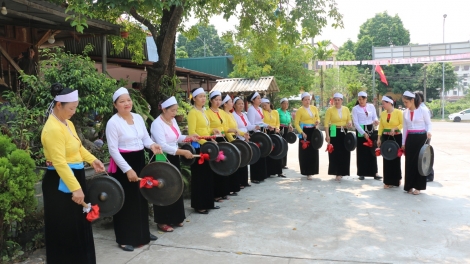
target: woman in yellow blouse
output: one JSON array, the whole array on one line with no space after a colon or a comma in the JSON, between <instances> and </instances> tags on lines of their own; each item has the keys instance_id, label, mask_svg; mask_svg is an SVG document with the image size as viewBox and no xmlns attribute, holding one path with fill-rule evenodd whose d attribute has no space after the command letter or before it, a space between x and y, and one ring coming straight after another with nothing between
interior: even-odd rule
<instances>
[{"instance_id":1,"label":"woman in yellow blouse","mask_svg":"<svg viewBox=\"0 0 470 264\"><path fill-rule=\"evenodd\" d=\"M318 109L314 106L310 104L311 100L311 96L308 92L304 92L301 96L302 103L302 107L298 109L295 116L294 125L296 129L302 136L301 140L299 140L298 154L300 169L302 175L306 175L308 180L312 180L314 175L319 174L319 150L309 146L304 149L303 146L304 141L311 141L311 137L312 133L317 126L320 122L320 118L318 113Z\"/></svg>"},{"instance_id":2,"label":"woman in yellow blouse","mask_svg":"<svg viewBox=\"0 0 470 264\"><path fill-rule=\"evenodd\" d=\"M201 164L194 162L191 166L191 207L201 214L208 214L208 209L219 209L220 207L214 205L214 200L213 173L207 161ZM191 91L192 98L190 103L195 107L189 111L187 119L188 119L188 135L209 136L212 134L210 133L218 134L219 130L211 130L209 127L210 123L208 117L206 116L204 106L206 102L206 95L203 88L196 88ZM205 143L207 141L202 139L197 142L193 142L192 144L198 155L200 152L200 145Z\"/></svg>"},{"instance_id":3,"label":"woman in yellow blouse","mask_svg":"<svg viewBox=\"0 0 470 264\"><path fill-rule=\"evenodd\" d=\"M352 125L351 115L349 109L342 105L343 101L343 95L339 93L335 93L333 97L334 101L334 105L327 110L325 116L324 124L326 137L325 140L328 144L332 144L334 148L333 152L329 154L329 162L328 175L336 175L336 181L340 181L342 177L350 175L350 151L347 150L344 145L344 137L348 131L346 127L351 127Z\"/></svg>"},{"instance_id":4,"label":"woman in yellow blouse","mask_svg":"<svg viewBox=\"0 0 470 264\"><path fill-rule=\"evenodd\" d=\"M42 187L44 203L45 237L47 262L52 264L57 263L96 263L95 252L91 223L87 221L81 205L85 200L84 190L86 190L86 184L84 168L84 161L92 165L96 172L101 172L105 170L103 164L84 148L75 130L73 123L69 120L74 114L78 105L78 91L65 88L60 84L52 84L51 93L54 98L51 112L42 131L41 138L48 167L47 171L42 182Z\"/></svg>"},{"instance_id":5,"label":"woman in yellow blouse","mask_svg":"<svg viewBox=\"0 0 470 264\"><path fill-rule=\"evenodd\" d=\"M216 138L216 142L226 142L227 138L226 137L228 133L235 133L237 129L230 129L229 127L228 118L225 113L225 112L218 108L222 105L221 93L218 91L213 91L209 96L209 108L205 112L210 124L210 128L214 131L219 133L214 134L221 134L225 137L220 137ZM214 200L217 202L222 202L223 199L228 200L227 195L238 195L235 193L231 193L229 186L229 177L218 175L213 172L214 176L213 178L214 184Z\"/></svg>"},{"instance_id":6,"label":"woman in yellow blouse","mask_svg":"<svg viewBox=\"0 0 470 264\"><path fill-rule=\"evenodd\" d=\"M261 101L261 106L263 110L263 122L268 125L267 134L278 134L279 136L280 130L280 117L278 111L273 109L273 107L268 98L262 98ZM272 175L276 175L284 178L286 177L282 171L283 166L281 160L272 159L269 155L266 159L267 173L268 177Z\"/></svg>"},{"instance_id":7,"label":"woman in yellow blouse","mask_svg":"<svg viewBox=\"0 0 470 264\"><path fill-rule=\"evenodd\" d=\"M403 128L403 115L402 111L394 108L394 101L390 98L386 96L382 96L382 105L385 110L381 113L380 117L380 121L378 133L378 137L377 144L379 148L382 142L388 140L392 140L396 141L401 149L402 143L402 135L400 130ZM393 160L389 160L383 159L383 181L385 189L395 186L400 186L402 177L401 164L401 157L397 157Z\"/></svg>"},{"instance_id":8,"label":"woman in yellow blouse","mask_svg":"<svg viewBox=\"0 0 470 264\"><path fill-rule=\"evenodd\" d=\"M242 131L238 129L238 125L233 114L229 111L233 111L233 103L231 98L228 94L223 96L224 99L222 101L221 109L223 109L226 117L224 120L227 120L227 128L231 130L235 130L236 132L235 134L231 133L226 133L226 137L230 142L236 139L248 141L250 137L249 138L249 134ZM232 195L235 194L245 187L241 187L241 178L247 178L248 174L247 166L243 167L240 167L236 172L229 176L229 190Z\"/></svg>"}]
</instances>

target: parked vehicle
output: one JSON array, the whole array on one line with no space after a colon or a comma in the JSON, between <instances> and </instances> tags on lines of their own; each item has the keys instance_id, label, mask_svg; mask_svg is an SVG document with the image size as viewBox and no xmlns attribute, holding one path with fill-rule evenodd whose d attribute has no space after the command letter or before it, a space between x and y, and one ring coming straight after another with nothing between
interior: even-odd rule
<instances>
[{"instance_id":1,"label":"parked vehicle","mask_svg":"<svg viewBox=\"0 0 470 264\"><path fill-rule=\"evenodd\" d=\"M449 119L455 122L459 122L463 120L470 120L470 109L467 109L460 112L456 113L454 113L449 115Z\"/></svg>"}]
</instances>

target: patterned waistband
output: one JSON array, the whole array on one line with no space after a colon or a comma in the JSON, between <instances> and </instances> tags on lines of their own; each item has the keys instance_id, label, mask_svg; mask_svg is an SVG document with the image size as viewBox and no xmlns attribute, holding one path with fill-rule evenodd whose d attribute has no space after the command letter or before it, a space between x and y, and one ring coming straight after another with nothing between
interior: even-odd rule
<instances>
[{"instance_id":1,"label":"patterned waistband","mask_svg":"<svg viewBox=\"0 0 470 264\"><path fill-rule=\"evenodd\" d=\"M407 134L426 134L426 130L409 130L408 129Z\"/></svg>"},{"instance_id":2,"label":"patterned waistband","mask_svg":"<svg viewBox=\"0 0 470 264\"><path fill-rule=\"evenodd\" d=\"M315 124L308 124L300 123L300 127L303 129L304 128L315 128Z\"/></svg>"},{"instance_id":3,"label":"patterned waistband","mask_svg":"<svg viewBox=\"0 0 470 264\"><path fill-rule=\"evenodd\" d=\"M280 124L280 127L289 127L289 124Z\"/></svg>"}]
</instances>

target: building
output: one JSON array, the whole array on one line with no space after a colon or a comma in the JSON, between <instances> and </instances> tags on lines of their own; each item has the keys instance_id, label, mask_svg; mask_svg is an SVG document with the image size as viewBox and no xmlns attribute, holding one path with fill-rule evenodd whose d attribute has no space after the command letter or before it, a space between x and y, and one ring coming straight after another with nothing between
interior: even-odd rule
<instances>
[{"instance_id":1,"label":"building","mask_svg":"<svg viewBox=\"0 0 470 264\"><path fill-rule=\"evenodd\" d=\"M446 100L449 101L456 101L460 99L466 95L467 94L470 87L470 61L467 61L463 62L453 62L454 68L454 72L456 73L458 82L456 84L453 90L447 91L446 94Z\"/></svg>"}]
</instances>

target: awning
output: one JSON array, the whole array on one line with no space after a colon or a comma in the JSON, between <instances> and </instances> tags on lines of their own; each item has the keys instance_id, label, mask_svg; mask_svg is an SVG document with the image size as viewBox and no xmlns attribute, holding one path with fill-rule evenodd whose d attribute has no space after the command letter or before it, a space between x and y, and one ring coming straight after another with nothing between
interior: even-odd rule
<instances>
[{"instance_id":1,"label":"awning","mask_svg":"<svg viewBox=\"0 0 470 264\"><path fill-rule=\"evenodd\" d=\"M66 8L46 1L36 0L3 0L2 4L6 7L7 15L0 15L0 25L11 25L36 28L47 30L65 30L75 32L75 29L71 26L70 21L66 21L67 17L74 13L65 13ZM84 34L103 34L120 35L120 26L107 22L95 19L87 19L87 27L83 30Z\"/></svg>"},{"instance_id":2,"label":"awning","mask_svg":"<svg viewBox=\"0 0 470 264\"><path fill-rule=\"evenodd\" d=\"M267 77L261 77L258 79L251 79L237 78L225 79L217 80L217 84L213 87L211 91L218 91L228 93L236 93L255 92L253 91L269 93L279 92L279 89L275 80L274 76L269 76Z\"/></svg>"}]
</instances>

